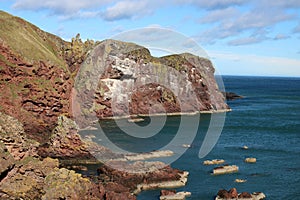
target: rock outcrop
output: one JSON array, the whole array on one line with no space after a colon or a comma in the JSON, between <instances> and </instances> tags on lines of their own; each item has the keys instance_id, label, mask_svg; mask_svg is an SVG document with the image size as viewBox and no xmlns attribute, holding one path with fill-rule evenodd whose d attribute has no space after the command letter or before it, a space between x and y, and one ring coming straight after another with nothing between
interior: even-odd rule
<instances>
[{"instance_id":1,"label":"rock outcrop","mask_svg":"<svg viewBox=\"0 0 300 200\"><path fill-rule=\"evenodd\" d=\"M71 43L64 41L60 38L44 31L20 18L12 16L0 10L0 22L1 20L0 32L0 111L10 115L19 120L24 126L25 132L32 138L42 142L46 141L52 130L56 126L57 118L61 113L71 117L70 98L71 90L73 86L74 76L78 70L81 63L84 60L86 53L93 45L93 41L82 42L79 37L74 38Z\"/></svg>"},{"instance_id":2,"label":"rock outcrop","mask_svg":"<svg viewBox=\"0 0 300 200\"><path fill-rule=\"evenodd\" d=\"M212 160L206 160L202 163L205 165L215 165L222 164L226 161L222 159L214 159Z\"/></svg>"},{"instance_id":3,"label":"rock outcrop","mask_svg":"<svg viewBox=\"0 0 300 200\"><path fill-rule=\"evenodd\" d=\"M227 100L234 100L244 98L244 97L235 93L231 92L222 92L226 99Z\"/></svg>"},{"instance_id":4,"label":"rock outcrop","mask_svg":"<svg viewBox=\"0 0 300 200\"><path fill-rule=\"evenodd\" d=\"M210 61L187 53L156 58L151 56L148 49L134 44L111 40L95 43L89 40L82 42L79 34L69 43L56 36L45 32L33 25L19 18L0 11L0 165L0 199L119 199L137 199L131 192L138 192L146 188L157 188L171 186L182 186L186 183L188 174L160 163L136 162L132 164L115 162L136 172L134 173L104 166L99 169L100 176L95 183L90 179L60 166L59 160L73 159L78 160L95 160L92 155L99 155L109 158L125 159L125 155L115 155L109 149L101 147L89 140L83 140L78 133L78 127L70 118L77 118L77 113L89 120L88 115L92 113L99 119L118 116L159 114L164 112L173 114L192 113L201 111L208 112L227 111L229 108L214 79L214 69Z\"/></svg>"},{"instance_id":5,"label":"rock outcrop","mask_svg":"<svg viewBox=\"0 0 300 200\"><path fill-rule=\"evenodd\" d=\"M130 191L136 194L144 190L163 188L172 188L181 187L186 184L187 180L188 173L177 169L173 169L169 166L165 166L165 163L155 162L143 162L139 161L132 164L122 161L113 161L115 162L108 165L103 165L98 171L101 178L107 182L113 181L130 189Z\"/></svg>"},{"instance_id":6,"label":"rock outcrop","mask_svg":"<svg viewBox=\"0 0 300 200\"><path fill-rule=\"evenodd\" d=\"M73 171L62 168L59 168L59 160L47 157L43 159L38 155L38 143L26 137L24 131L23 126L19 121L12 117L4 114L0 112L0 199L102 199L105 192L101 195L98 184L96 184L78 174Z\"/></svg>"},{"instance_id":7,"label":"rock outcrop","mask_svg":"<svg viewBox=\"0 0 300 200\"><path fill-rule=\"evenodd\" d=\"M162 57L158 58L151 56L149 50L144 47L135 44L112 40L105 40L100 43L90 52L77 75L72 98L74 102L73 107L74 114L80 125L86 121L93 121L99 118L114 118L141 115L152 115L164 113L171 114L193 113L198 112L213 112L228 111L230 107L224 102L225 98L219 90L216 82L214 78L214 69L210 60L193 55L187 53Z\"/></svg>"},{"instance_id":8,"label":"rock outcrop","mask_svg":"<svg viewBox=\"0 0 300 200\"><path fill-rule=\"evenodd\" d=\"M191 196L191 193L189 192L177 192L174 190L161 190L160 195L160 200L185 200L185 198Z\"/></svg>"},{"instance_id":9,"label":"rock outcrop","mask_svg":"<svg viewBox=\"0 0 300 200\"><path fill-rule=\"evenodd\" d=\"M100 199L112 200L119 199L134 200L137 198L130 192L130 189L120 184L111 182L105 184L91 181L90 179L72 171L61 167L58 159L54 159L49 157L41 158L38 154L37 142L29 139L24 136L24 130L22 124L12 117L4 114L0 112L0 199L51 199L56 200L63 199L82 200L80 199L93 200L102 200ZM59 125L54 132L56 137L61 132L66 136L71 129L68 128L74 127L74 122L62 116ZM66 156L75 149L76 145L72 147L72 146L57 146L57 154L61 156ZM78 154L86 151L77 150ZM66 152L66 155L61 151L63 148Z\"/></svg>"},{"instance_id":10,"label":"rock outcrop","mask_svg":"<svg viewBox=\"0 0 300 200\"><path fill-rule=\"evenodd\" d=\"M266 198L265 194L261 192L254 192L251 194L247 192L244 192L238 193L236 188L232 188L228 191L224 189L219 190L217 195L215 199L216 200L222 200L233 199L240 200L238 199L245 200L262 200Z\"/></svg>"},{"instance_id":11,"label":"rock outcrop","mask_svg":"<svg viewBox=\"0 0 300 200\"><path fill-rule=\"evenodd\" d=\"M223 166L215 167L213 170L212 174L217 175L223 174L234 173L238 172L239 168L238 166L234 165L225 165Z\"/></svg>"},{"instance_id":12,"label":"rock outcrop","mask_svg":"<svg viewBox=\"0 0 300 200\"><path fill-rule=\"evenodd\" d=\"M151 56L148 49L135 44L111 40L96 42L89 40L82 42L79 33L71 42L67 42L54 35L45 32L30 23L1 11L0 16L1 23L0 38L0 111L10 115L14 117L24 124L25 132L40 142L45 142L51 134L52 130L57 124L57 117L63 114L67 116L77 115L78 105L70 105L72 97L79 101L79 110L84 116L88 113L95 112L98 118L143 114L170 113L188 113L202 111L212 112L229 110L228 105L224 102L225 98L219 90L214 77L214 69L210 60L186 53L158 58ZM77 84L73 91L75 77L81 65L81 70L76 80Z\"/></svg>"}]
</instances>

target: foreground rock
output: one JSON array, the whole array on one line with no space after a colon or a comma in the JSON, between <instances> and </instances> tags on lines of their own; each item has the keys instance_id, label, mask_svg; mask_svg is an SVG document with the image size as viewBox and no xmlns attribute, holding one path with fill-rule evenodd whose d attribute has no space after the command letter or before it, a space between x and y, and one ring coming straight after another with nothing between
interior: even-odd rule
<instances>
[{"instance_id":1,"label":"foreground rock","mask_svg":"<svg viewBox=\"0 0 300 200\"><path fill-rule=\"evenodd\" d=\"M38 143L25 137L22 124L13 118L0 112L0 195L0 199L42 199L46 200L50 199L57 200L63 199L76 200L87 199L85 200L108 199L106 200L120 199L121 194L117 190L113 192L105 189L107 188L101 184L93 182L89 179L85 178L71 170L60 168L59 160L47 157L43 159L38 155ZM136 200L135 196L128 192L127 197L123 200Z\"/></svg>"},{"instance_id":2,"label":"foreground rock","mask_svg":"<svg viewBox=\"0 0 300 200\"><path fill-rule=\"evenodd\" d=\"M237 188L232 188L228 191L224 189L219 190L219 191L215 199L216 200L224 200L233 199L240 200L238 199L245 200L262 200L266 198L265 194L261 192L255 192L251 194L247 192L238 193L236 189Z\"/></svg>"},{"instance_id":3,"label":"foreground rock","mask_svg":"<svg viewBox=\"0 0 300 200\"><path fill-rule=\"evenodd\" d=\"M39 144L39 143L33 140L27 138L22 124L17 120L14 118L10 116L0 112L0 142L2 142L7 150L13 157L14 159L19 160L29 156L37 157L38 156L37 151Z\"/></svg>"},{"instance_id":4,"label":"foreground rock","mask_svg":"<svg viewBox=\"0 0 300 200\"><path fill-rule=\"evenodd\" d=\"M181 171L176 169L172 169L170 166L166 166L164 163L158 162L143 162L139 161L132 164L122 161L115 161L112 163L107 163L107 165L103 165L98 171L103 180L109 181L113 181L126 187L130 189L130 191L136 194L143 190L163 188L172 188L181 187L185 185L187 181L188 172Z\"/></svg>"},{"instance_id":5,"label":"foreground rock","mask_svg":"<svg viewBox=\"0 0 300 200\"><path fill-rule=\"evenodd\" d=\"M174 190L161 190L160 195L160 200L185 200L185 198L191 196L191 193L189 192L177 192Z\"/></svg>"},{"instance_id":6,"label":"foreground rock","mask_svg":"<svg viewBox=\"0 0 300 200\"><path fill-rule=\"evenodd\" d=\"M239 169L238 166L234 165L223 165L225 166L215 167L213 170L213 174L216 175L225 174L238 172Z\"/></svg>"},{"instance_id":7,"label":"foreground rock","mask_svg":"<svg viewBox=\"0 0 300 200\"><path fill-rule=\"evenodd\" d=\"M117 155L107 148L100 146L93 142L91 136L83 138L78 134L78 127L74 121L64 116L59 116L58 119L57 125L52 132L51 136L47 142L39 146L38 150L39 156L45 157L49 156L53 158L58 158L63 163L67 165L78 164L98 164L101 162L97 159L101 158L104 160L119 158L124 158L124 155L120 154Z\"/></svg>"}]
</instances>

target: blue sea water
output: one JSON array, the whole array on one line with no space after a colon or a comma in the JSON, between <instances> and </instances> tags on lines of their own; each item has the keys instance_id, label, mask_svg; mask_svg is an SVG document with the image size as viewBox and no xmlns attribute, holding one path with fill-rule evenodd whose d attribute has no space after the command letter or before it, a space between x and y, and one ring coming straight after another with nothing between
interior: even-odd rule
<instances>
[{"instance_id":1,"label":"blue sea water","mask_svg":"<svg viewBox=\"0 0 300 200\"><path fill-rule=\"evenodd\" d=\"M220 137L217 143L209 154L205 157L200 159L198 155L204 137L211 117L209 114L201 114L200 128L190 148L177 160L171 164L172 167L182 169L190 172L187 185L176 190L179 191L189 191L193 195L186 200L213 200L219 189L229 189L235 186L239 192L245 191L252 192L260 191L266 193L267 199L278 200L300 199L300 82L300 78L262 77L222 76L226 90L244 96L244 98L228 102L233 111L226 114L226 120ZM181 118L173 116L168 118L165 126L159 134L147 140L137 139L120 134L116 134L121 131L111 122L105 122L104 127L107 126L106 133L112 141L120 147L128 149L132 151L149 151L160 148L165 145L173 138L177 131ZM239 166L239 172L237 173L215 176L210 174L214 166L206 166L202 164L204 160L217 158L226 160L226 164L234 164ZM138 195L138 200L148 200L159 199L159 190L144 191ZM244 163L245 157L256 157L258 161L254 164ZM244 183L234 183L235 178L248 180ZM147 124L149 119L147 117L145 121L140 124ZM241 148L245 145L250 148L246 150ZM188 129L189 125L184 128Z\"/></svg>"}]
</instances>

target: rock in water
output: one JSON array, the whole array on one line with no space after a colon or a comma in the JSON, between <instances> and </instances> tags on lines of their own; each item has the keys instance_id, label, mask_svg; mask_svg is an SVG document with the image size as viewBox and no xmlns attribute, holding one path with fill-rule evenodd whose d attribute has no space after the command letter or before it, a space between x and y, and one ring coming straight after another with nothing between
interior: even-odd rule
<instances>
[{"instance_id":1,"label":"rock in water","mask_svg":"<svg viewBox=\"0 0 300 200\"><path fill-rule=\"evenodd\" d=\"M231 173L238 172L239 169L238 166L234 165L223 165L225 166L215 167L213 170L213 174L216 175Z\"/></svg>"},{"instance_id":2,"label":"rock in water","mask_svg":"<svg viewBox=\"0 0 300 200\"><path fill-rule=\"evenodd\" d=\"M235 182L238 183L243 183L247 181L248 180L242 179L235 179Z\"/></svg>"},{"instance_id":3,"label":"rock in water","mask_svg":"<svg viewBox=\"0 0 300 200\"><path fill-rule=\"evenodd\" d=\"M232 92L223 92L224 97L225 95L226 100L234 100L243 98L245 97L236 94Z\"/></svg>"},{"instance_id":4,"label":"rock in water","mask_svg":"<svg viewBox=\"0 0 300 200\"><path fill-rule=\"evenodd\" d=\"M169 191L167 190L163 190L161 191L160 200L185 200L185 198L191 196L191 193L189 192L179 192L175 193L177 192L173 190Z\"/></svg>"},{"instance_id":5,"label":"rock in water","mask_svg":"<svg viewBox=\"0 0 300 200\"><path fill-rule=\"evenodd\" d=\"M252 157L248 158L246 158L245 161L247 163L256 163L257 159Z\"/></svg>"},{"instance_id":6,"label":"rock in water","mask_svg":"<svg viewBox=\"0 0 300 200\"><path fill-rule=\"evenodd\" d=\"M213 165L222 164L226 161L222 159L214 159L212 160L207 160L202 163L205 165Z\"/></svg>"},{"instance_id":7,"label":"rock in water","mask_svg":"<svg viewBox=\"0 0 300 200\"><path fill-rule=\"evenodd\" d=\"M216 200L226 200L230 199L241 200L262 200L266 198L265 194L261 192L255 192L251 194L247 192L243 192L238 194L237 190L236 188L232 188L228 191L224 189L219 190L215 199Z\"/></svg>"}]
</instances>

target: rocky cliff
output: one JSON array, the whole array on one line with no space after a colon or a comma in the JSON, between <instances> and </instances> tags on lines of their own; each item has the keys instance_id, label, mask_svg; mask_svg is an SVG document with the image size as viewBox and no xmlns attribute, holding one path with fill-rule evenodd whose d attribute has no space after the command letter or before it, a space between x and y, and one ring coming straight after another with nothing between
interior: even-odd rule
<instances>
[{"instance_id":1,"label":"rocky cliff","mask_svg":"<svg viewBox=\"0 0 300 200\"><path fill-rule=\"evenodd\" d=\"M83 59L85 52L89 45L93 44L89 41L83 44L78 37L73 39L71 43L66 42L54 35L45 32L33 25L17 17L12 16L4 12L0 11L0 92L0 111L4 112L16 118L24 124L25 130L32 137L41 141L46 138L54 127L57 121L57 117L61 114L69 115L70 111L70 106L69 102L71 89L74 81L73 77Z\"/></svg>"},{"instance_id":2,"label":"rocky cliff","mask_svg":"<svg viewBox=\"0 0 300 200\"><path fill-rule=\"evenodd\" d=\"M73 94L73 109L75 116L81 121L92 121L98 118L108 118L123 117L132 115L173 114L204 112L217 112L229 110L229 108L222 93L218 89L214 76L214 69L210 60L186 53L177 55L172 55L158 58L151 56L149 50L139 45L113 40L106 40L101 42L88 54L87 59L83 63L76 78Z\"/></svg>"},{"instance_id":3,"label":"rocky cliff","mask_svg":"<svg viewBox=\"0 0 300 200\"><path fill-rule=\"evenodd\" d=\"M78 34L71 42L67 42L54 35L45 32L30 23L1 11L0 16L1 23L0 30L0 111L10 115L14 117L24 124L25 132L38 141L46 141L52 130L56 125L58 116L62 114L70 116L95 114L97 118L102 118L140 114L175 113L202 111L220 111L228 109L223 96L219 91L214 76L214 68L209 60L189 54L172 55L159 58L152 57L148 49L135 44L111 40L107 40L95 43L91 41L82 42Z\"/></svg>"},{"instance_id":4,"label":"rocky cliff","mask_svg":"<svg viewBox=\"0 0 300 200\"><path fill-rule=\"evenodd\" d=\"M167 167L155 173L138 176L128 173L124 173L104 166L98 171L104 176L95 177L99 180L95 182L72 171L61 167L57 158L61 160L67 158L94 159L86 145L91 146L95 152L111 156L112 152L108 149L95 144L88 143L79 136L77 124L70 118L79 116L89 120L90 114L98 119L110 117L118 117L143 114L198 112L199 111L214 112L227 110L228 106L224 101L224 97L219 91L214 78L214 68L209 60L188 54L173 55L159 58L152 57L148 49L135 44L112 40L107 40L100 42L94 42L89 40L82 42L79 34L69 43L54 35L45 32L33 25L19 18L0 11L0 156L0 199L122 199L136 199L132 192L137 189L137 184L155 184L167 181L181 181L181 171ZM136 162L135 167L148 166L146 162Z\"/></svg>"}]
</instances>

